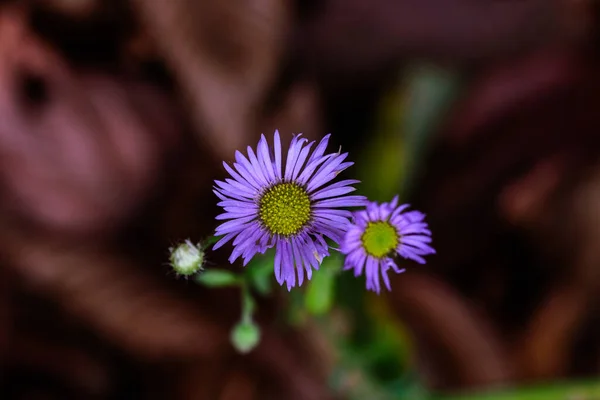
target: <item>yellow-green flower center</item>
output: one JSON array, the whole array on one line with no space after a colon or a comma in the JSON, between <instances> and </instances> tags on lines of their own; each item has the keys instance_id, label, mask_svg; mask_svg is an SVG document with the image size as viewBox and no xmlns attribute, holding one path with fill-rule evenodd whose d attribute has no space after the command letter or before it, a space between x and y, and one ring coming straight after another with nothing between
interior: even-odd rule
<instances>
[{"instance_id":1,"label":"yellow-green flower center","mask_svg":"<svg viewBox=\"0 0 600 400\"><path fill-rule=\"evenodd\" d=\"M377 258L381 258L392 252L399 245L399 237L395 228L388 221L379 221L377 222L369 222L361 238L362 243L365 250L368 254Z\"/></svg>"},{"instance_id":2,"label":"yellow-green flower center","mask_svg":"<svg viewBox=\"0 0 600 400\"><path fill-rule=\"evenodd\" d=\"M311 214L310 199L308 194L305 189L294 183L279 183L268 189L262 196L259 202L259 215L262 222L270 233L286 236L292 235L298 233L305 225L309 221Z\"/></svg>"}]
</instances>

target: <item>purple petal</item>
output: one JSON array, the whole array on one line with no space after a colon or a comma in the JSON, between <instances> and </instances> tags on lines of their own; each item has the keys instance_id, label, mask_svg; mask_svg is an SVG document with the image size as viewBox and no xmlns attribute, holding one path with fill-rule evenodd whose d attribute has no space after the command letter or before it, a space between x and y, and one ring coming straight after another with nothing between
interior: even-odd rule
<instances>
[{"instance_id":1,"label":"purple petal","mask_svg":"<svg viewBox=\"0 0 600 400\"><path fill-rule=\"evenodd\" d=\"M309 181L307 185L307 191L310 193L321 186L326 183L332 179L325 179L325 177L334 172L347 156L347 152L343 154L338 156L334 156L329 159L319 168L315 174Z\"/></svg>"},{"instance_id":2,"label":"purple petal","mask_svg":"<svg viewBox=\"0 0 600 400\"><path fill-rule=\"evenodd\" d=\"M266 176L266 171L264 171L262 165L258 160L252 148L253 147L248 146L247 149L249 159L253 168L254 174L260 183L264 186L268 186L269 184L268 180Z\"/></svg>"},{"instance_id":3,"label":"purple petal","mask_svg":"<svg viewBox=\"0 0 600 400\"><path fill-rule=\"evenodd\" d=\"M331 199L320 200L312 206L316 208L339 207L353 207L360 206L364 205L366 201L366 197L357 195L351 195L353 196L348 196Z\"/></svg>"},{"instance_id":4,"label":"purple petal","mask_svg":"<svg viewBox=\"0 0 600 400\"><path fill-rule=\"evenodd\" d=\"M326 149L331 134L326 134L321 140L315 149L308 161L308 165L309 164L313 161L318 159L322 157Z\"/></svg>"},{"instance_id":5,"label":"purple petal","mask_svg":"<svg viewBox=\"0 0 600 400\"><path fill-rule=\"evenodd\" d=\"M257 153L259 160L262 161L262 167L266 174L267 179L269 182L273 182L276 180L275 173L273 169L273 165L270 157L269 150L266 138L263 133L259 142Z\"/></svg>"},{"instance_id":6,"label":"purple petal","mask_svg":"<svg viewBox=\"0 0 600 400\"><path fill-rule=\"evenodd\" d=\"M302 168L309 152L314 142L311 142L301 150L296 162L293 170L291 179L295 181L298 176L298 175Z\"/></svg>"},{"instance_id":7,"label":"purple petal","mask_svg":"<svg viewBox=\"0 0 600 400\"><path fill-rule=\"evenodd\" d=\"M278 241L275 247L276 248L275 252L274 265L274 271L276 279L279 284L279 285L283 285L285 278L282 272L282 254L284 250L283 245L281 241Z\"/></svg>"},{"instance_id":8,"label":"purple petal","mask_svg":"<svg viewBox=\"0 0 600 400\"><path fill-rule=\"evenodd\" d=\"M236 235L238 234L237 232L233 232L228 234L223 237L214 245L212 249L213 251L216 250L221 247L229 241Z\"/></svg>"},{"instance_id":9,"label":"purple petal","mask_svg":"<svg viewBox=\"0 0 600 400\"><path fill-rule=\"evenodd\" d=\"M306 166L300 175L297 180L300 184L305 185L310 179L314 172L319 166L333 157L333 155L329 154L331 155L324 156L317 159L311 160L307 162Z\"/></svg>"},{"instance_id":10,"label":"purple petal","mask_svg":"<svg viewBox=\"0 0 600 400\"><path fill-rule=\"evenodd\" d=\"M263 187L265 184L265 182L262 182L258 176L254 168L250 162L240 151L235 151L235 158L238 164L233 166L238 170L240 174L248 179L253 179L258 187Z\"/></svg>"},{"instance_id":11,"label":"purple petal","mask_svg":"<svg viewBox=\"0 0 600 400\"><path fill-rule=\"evenodd\" d=\"M304 261L298 249L298 245L296 242L295 238L292 238L290 242L290 243L295 261L298 279L298 286L301 286L303 282L304 278Z\"/></svg>"},{"instance_id":12,"label":"purple petal","mask_svg":"<svg viewBox=\"0 0 600 400\"><path fill-rule=\"evenodd\" d=\"M341 194L344 194L355 190L356 189L348 185L359 183L361 182L357 180L350 179L348 180L343 180L332 184L312 194L311 197L313 200L317 200L323 198L333 197L339 195L337 194L330 195L330 192L335 192L336 189L351 189L347 192Z\"/></svg>"},{"instance_id":13,"label":"purple petal","mask_svg":"<svg viewBox=\"0 0 600 400\"><path fill-rule=\"evenodd\" d=\"M254 190L261 188L252 180L249 180L243 177L234 170L225 162L223 162L223 165L226 170L236 181L249 187Z\"/></svg>"},{"instance_id":14,"label":"purple petal","mask_svg":"<svg viewBox=\"0 0 600 400\"><path fill-rule=\"evenodd\" d=\"M290 181L292 178L293 171L299 155L301 150L303 146L308 140L304 138L298 138L301 136L299 135L295 136L289 148L286 162L285 179L286 181Z\"/></svg>"}]
</instances>

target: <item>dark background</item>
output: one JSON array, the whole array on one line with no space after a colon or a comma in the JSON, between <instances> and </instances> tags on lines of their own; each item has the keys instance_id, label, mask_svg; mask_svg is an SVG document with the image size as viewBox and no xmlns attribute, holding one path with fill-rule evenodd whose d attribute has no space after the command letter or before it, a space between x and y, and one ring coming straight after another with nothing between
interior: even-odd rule
<instances>
[{"instance_id":1,"label":"dark background","mask_svg":"<svg viewBox=\"0 0 600 400\"><path fill-rule=\"evenodd\" d=\"M481 389L509 388L597 378L600 371L600 143L599 4L592 0L273 0L253 1L48 0L2 1L0 5L0 391L1 399L317 399L358 398L428 398L429 394ZM393 291L374 299L364 295L363 283L340 290L339 296L362 304L347 307L342 321L354 321L360 307L371 307L373 326L402 326L391 336L403 343L403 352L387 353L403 366L398 374L384 363L369 372L360 366L370 351L356 357L359 367L334 384L331 371L350 365L326 331L323 317L289 325L280 316L291 313L287 291L259 301L262 342L250 355L238 355L229 342L229 330L239 316L239 295L231 289L210 290L175 276L168 266L168 248L183 239L202 240L214 230L217 209L211 181L225 175L220 163L277 128L288 141L294 131L314 139L332 131L333 149L342 144L356 163L352 170L363 182L360 190L374 200L387 201L396 193L427 214L437 252L425 266L407 265L409 272L392 278ZM225 265L226 249L208 256L212 265ZM398 378L411 383L395 389L384 383ZM335 308L326 317L340 326ZM371 344L384 336L373 334Z\"/></svg>"}]
</instances>

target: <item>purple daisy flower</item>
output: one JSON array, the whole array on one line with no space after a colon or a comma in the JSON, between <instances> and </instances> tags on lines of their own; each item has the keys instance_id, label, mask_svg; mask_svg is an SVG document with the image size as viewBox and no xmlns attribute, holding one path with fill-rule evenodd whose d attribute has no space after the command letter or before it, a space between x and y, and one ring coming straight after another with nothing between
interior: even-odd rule
<instances>
[{"instance_id":1,"label":"purple daisy flower","mask_svg":"<svg viewBox=\"0 0 600 400\"><path fill-rule=\"evenodd\" d=\"M355 276L361 275L365 266L366 284L367 289L380 293L380 272L387 290L391 290L389 278L387 274L390 268L399 274L405 269L399 269L393 257L397 254L407 259L411 259L421 264L425 263L423 256L436 253L434 249L427 244L431 242L431 233L424 221L425 215L418 211L404 211L410 206L407 204L399 206L397 196L389 203L383 203L369 202L365 210L358 211L353 214L354 220L352 225L348 230L342 243L340 251L346 255L344 270L353 269Z\"/></svg>"},{"instance_id":2,"label":"purple daisy flower","mask_svg":"<svg viewBox=\"0 0 600 400\"><path fill-rule=\"evenodd\" d=\"M234 248L229 260L232 264L241 255L245 266L258 253L262 253L275 246L274 273L280 285L285 282L289 290L297 284L301 285L306 271L307 279L311 279L313 269L319 269L322 258L330 254L324 236L340 244L350 223L351 212L340 208L367 205L366 197L347 194L355 190L351 185L360 182L356 180L345 180L326 185L342 171L351 166L353 162L344 162L348 153L325 154L330 135L325 136L311 153L311 148L316 143L296 135L291 141L285 161L283 159L279 132L275 130L273 155L263 134L255 151L248 145L248 159L239 150L235 154L236 163L231 168L226 162L222 163L232 179L215 182L214 192L222 202L217 203L226 211L217 216L217 220L228 220L216 228L216 236L223 236L212 249L216 249L233 239Z\"/></svg>"}]
</instances>

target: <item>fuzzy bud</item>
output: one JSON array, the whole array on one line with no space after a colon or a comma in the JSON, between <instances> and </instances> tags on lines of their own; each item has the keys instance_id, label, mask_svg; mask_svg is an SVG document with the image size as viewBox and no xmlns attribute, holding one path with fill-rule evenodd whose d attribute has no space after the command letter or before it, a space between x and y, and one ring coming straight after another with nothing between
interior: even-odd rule
<instances>
[{"instance_id":1,"label":"fuzzy bud","mask_svg":"<svg viewBox=\"0 0 600 400\"><path fill-rule=\"evenodd\" d=\"M174 248L170 248L171 255L170 256L170 262L172 267L178 275L185 276L191 276L202 270L205 259L205 254L203 249L200 245L196 246L188 240Z\"/></svg>"}]
</instances>

